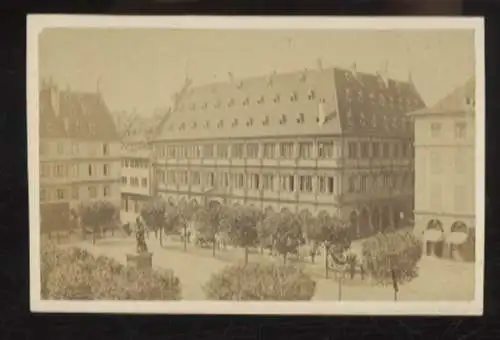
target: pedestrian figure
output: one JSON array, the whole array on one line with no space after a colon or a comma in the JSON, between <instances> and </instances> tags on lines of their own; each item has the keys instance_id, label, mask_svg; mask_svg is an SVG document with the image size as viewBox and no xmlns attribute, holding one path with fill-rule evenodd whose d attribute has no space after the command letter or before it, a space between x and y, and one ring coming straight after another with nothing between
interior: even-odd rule
<instances>
[{"instance_id":1,"label":"pedestrian figure","mask_svg":"<svg viewBox=\"0 0 500 340\"><path fill-rule=\"evenodd\" d=\"M143 253L148 252L147 243L146 245L145 238L145 229L144 225L139 217L137 217L136 220L137 229L136 234L137 249L137 253Z\"/></svg>"}]
</instances>

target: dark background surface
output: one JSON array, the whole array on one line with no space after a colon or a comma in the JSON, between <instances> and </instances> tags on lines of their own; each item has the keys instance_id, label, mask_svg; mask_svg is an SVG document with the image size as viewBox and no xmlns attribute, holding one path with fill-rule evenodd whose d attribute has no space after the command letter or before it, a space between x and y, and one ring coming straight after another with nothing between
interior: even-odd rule
<instances>
[{"instance_id":1,"label":"dark background surface","mask_svg":"<svg viewBox=\"0 0 500 340\"><path fill-rule=\"evenodd\" d=\"M360 0L331 1L303 0L274 1L268 0L213 1L193 0L120 1L104 0L89 1L79 0L52 1L2 0L0 4L1 51L0 56L0 83L2 91L0 109L0 242L0 259L2 267L0 274L0 339L210 339L286 339L323 340L351 338L356 339L500 339L498 267L500 263L499 248L499 223L495 223L494 207L496 190L495 172L496 128L500 109L498 75L499 11L500 1L410 0L378 1ZM456 317L298 317L160 316L74 315L31 314L29 310L28 201L26 126L26 81L25 60L26 13L60 13L151 14L207 14L330 15L461 15L486 16L486 88L487 106L486 165L487 171L486 186L486 227L485 316L472 318Z\"/></svg>"}]
</instances>

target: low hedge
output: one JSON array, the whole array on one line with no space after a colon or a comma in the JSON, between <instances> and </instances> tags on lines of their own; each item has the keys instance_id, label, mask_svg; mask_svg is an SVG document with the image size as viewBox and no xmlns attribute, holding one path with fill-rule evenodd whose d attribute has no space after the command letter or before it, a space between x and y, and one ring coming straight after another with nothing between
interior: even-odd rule
<instances>
[{"instance_id":1,"label":"low hedge","mask_svg":"<svg viewBox=\"0 0 500 340\"><path fill-rule=\"evenodd\" d=\"M310 300L314 295L316 286L316 282L312 279L300 269L290 265L266 264L258 264L253 263L244 265L234 265L224 268L221 272L214 274L204 288L207 298L213 300L251 300L255 301L264 300L282 300L289 301Z\"/></svg>"},{"instance_id":2,"label":"low hedge","mask_svg":"<svg viewBox=\"0 0 500 340\"><path fill-rule=\"evenodd\" d=\"M110 258L102 256L95 258L88 252L79 248L58 249L51 245L42 246L41 263L41 291L43 299L63 300L181 300L181 283L171 270L151 270L141 271L137 269L125 266Z\"/></svg>"}]
</instances>

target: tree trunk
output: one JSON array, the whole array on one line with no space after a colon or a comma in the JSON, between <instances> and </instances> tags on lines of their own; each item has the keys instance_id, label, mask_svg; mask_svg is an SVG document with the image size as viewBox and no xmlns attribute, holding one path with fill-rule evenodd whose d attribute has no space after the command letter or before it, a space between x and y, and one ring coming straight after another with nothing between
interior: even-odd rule
<instances>
[{"instance_id":1,"label":"tree trunk","mask_svg":"<svg viewBox=\"0 0 500 340\"><path fill-rule=\"evenodd\" d=\"M343 272L340 272L340 275L338 277L338 300L341 301L342 299L342 286Z\"/></svg>"},{"instance_id":2,"label":"tree trunk","mask_svg":"<svg viewBox=\"0 0 500 340\"><path fill-rule=\"evenodd\" d=\"M325 246L325 278L328 278L329 274L329 268L328 257L328 253L326 245Z\"/></svg>"},{"instance_id":3,"label":"tree trunk","mask_svg":"<svg viewBox=\"0 0 500 340\"><path fill-rule=\"evenodd\" d=\"M286 265L287 261L287 253L286 251L283 255L284 259L284 265Z\"/></svg>"},{"instance_id":4,"label":"tree trunk","mask_svg":"<svg viewBox=\"0 0 500 340\"><path fill-rule=\"evenodd\" d=\"M96 234L97 228L94 228L93 232L92 233L92 244L95 245L96 241Z\"/></svg>"},{"instance_id":5,"label":"tree trunk","mask_svg":"<svg viewBox=\"0 0 500 340\"><path fill-rule=\"evenodd\" d=\"M188 238L187 231L187 227L185 224L183 227L184 231L183 240L184 247L184 251L187 251L187 236Z\"/></svg>"},{"instance_id":6,"label":"tree trunk","mask_svg":"<svg viewBox=\"0 0 500 340\"><path fill-rule=\"evenodd\" d=\"M394 301L398 301L398 290L396 289L394 289Z\"/></svg>"},{"instance_id":7,"label":"tree trunk","mask_svg":"<svg viewBox=\"0 0 500 340\"><path fill-rule=\"evenodd\" d=\"M248 250L248 246L245 246L244 250L245 252L245 265L249 264L248 263L248 258L249 254Z\"/></svg>"},{"instance_id":8,"label":"tree trunk","mask_svg":"<svg viewBox=\"0 0 500 340\"><path fill-rule=\"evenodd\" d=\"M158 238L158 234L157 234L159 231L159 236L160 246L163 247L163 231L161 228L155 231L156 235L156 238Z\"/></svg>"},{"instance_id":9,"label":"tree trunk","mask_svg":"<svg viewBox=\"0 0 500 340\"><path fill-rule=\"evenodd\" d=\"M212 254L214 258L216 255L216 238L214 234L213 238L213 242L212 253L214 254Z\"/></svg>"}]
</instances>

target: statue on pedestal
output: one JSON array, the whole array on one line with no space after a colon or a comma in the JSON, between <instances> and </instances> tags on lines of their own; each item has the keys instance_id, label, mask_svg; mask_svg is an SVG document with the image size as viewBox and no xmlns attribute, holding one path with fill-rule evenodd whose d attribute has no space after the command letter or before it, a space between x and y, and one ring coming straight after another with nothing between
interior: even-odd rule
<instances>
[{"instance_id":1,"label":"statue on pedestal","mask_svg":"<svg viewBox=\"0 0 500 340\"><path fill-rule=\"evenodd\" d=\"M145 241L145 227L140 217L136 217L136 248L138 254L147 253L148 249L147 245Z\"/></svg>"}]
</instances>

